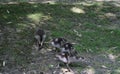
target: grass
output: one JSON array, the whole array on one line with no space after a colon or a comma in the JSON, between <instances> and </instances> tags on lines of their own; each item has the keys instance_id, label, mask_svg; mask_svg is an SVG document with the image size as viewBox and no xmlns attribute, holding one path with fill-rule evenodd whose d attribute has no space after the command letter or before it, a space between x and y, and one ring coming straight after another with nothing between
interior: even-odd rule
<instances>
[{"instance_id":1,"label":"grass","mask_svg":"<svg viewBox=\"0 0 120 74\"><path fill-rule=\"evenodd\" d=\"M20 64L24 64L19 60L24 60L24 62L28 62L27 58L28 59L30 59L33 42L33 36L35 29L39 27L49 31L50 32L50 36L55 37L63 37L68 39L68 41L74 42L78 43L75 46L76 50L80 51L81 52L88 52L96 54L105 52L112 53L116 54L120 52L120 27L119 25L120 21L117 25L116 23L117 28L113 29L108 28L111 26L114 26L114 20L113 18L112 23L109 17L108 19L105 15L107 13L112 13L116 15L117 16L118 15L117 12L120 12L120 8L118 7L113 6L108 4L108 6L106 3L100 6L96 4L94 5L89 6L81 5L74 5L54 4L55 5L47 4L36 4L22 3L18 3L20 4L16 4L8 5L9 4L4 5L0 5L0 20L1 30L3 42L0 43L0 45L2 45L0 50L1 56L3 56L2 53L7 54L14 57L15 61L19 63ZM71 7L72 8L75 7L82 9L86 13L76 13L71 11ZM81 37L78 36L74 30L76 30L80 35L81 33ZM116 17L116 20L120 20L120 18ZM117 48L113 49L111 48L115 47ZM25 56L24 58L22 57Z\"/></svg>"}]
</instances>

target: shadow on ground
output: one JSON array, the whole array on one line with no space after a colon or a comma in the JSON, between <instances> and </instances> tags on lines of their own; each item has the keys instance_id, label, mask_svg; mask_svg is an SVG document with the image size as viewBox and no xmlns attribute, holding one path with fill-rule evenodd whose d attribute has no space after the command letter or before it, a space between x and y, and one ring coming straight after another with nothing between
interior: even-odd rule
<instances>
[{"instance_id":1,"label":"shadow on ground","mask_svg":"<svg viewBox=\"0 0 120 74\"><path fill-rule=\"evenodd\" d=\"M120 40L119 35L120 37L120 21L119 23L120 17L120 7L117 6L112 3L102 2L95 2L97 3L87 4L66 5L64 4L37 4L39 3L32 4L26 3L10 4L6 4L0 5L0 37L0 67L1 73L6 74L20 74L24 73L29 74L40 74L38 73L43 72L46 74L52 74L51 71L52 73L55 69L56 64L57 65L56 59L53 53L46 50L51 47L50 46L49 44L45 44L45 48L41 51L37 51L33 48L34 42L34 33L36 29L41 28L45 29L47 32L48 38L47 36L46 42L49 42L51 38L58 37L64 37L68 39L68 41L76 43L75 47L78 52L80 52L80 55L86 57L90 62L89 67L85 67L85 68L80 66L78 67L73 67L73 71L77 72L74 74L86 73L88 72L92 74L108 74L106 73L119 74L120 72L120 67L119 65L120 61L119 56ZM30 53L34 53L34 55L32 54Z\"/></svg>"}]
</instances>

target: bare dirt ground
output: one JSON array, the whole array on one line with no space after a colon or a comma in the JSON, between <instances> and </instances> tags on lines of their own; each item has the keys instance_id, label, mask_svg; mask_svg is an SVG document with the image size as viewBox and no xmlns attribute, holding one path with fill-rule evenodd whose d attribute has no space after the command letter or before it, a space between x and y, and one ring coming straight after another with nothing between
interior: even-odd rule
<instances>
[{"instance_id":1,"label":"bare dirt ground","mask_svg":"<svg viewBox=\"0 0 120 74\"><path fill-rule=\"evenodd\" d=\"M49 49L45 48L40 51L38 51L32 50L34 51L30 54L34 55L32 57L32 59L28 65L24 67L25 66L16 66L12 64L16 63L12 61L8 63L10 64L5 66L4 66L2 70L5 70L0 74L118 74L120 73L119 68L120 70L120 55L116 55L104 53L96 55L96 54L85 53L81 53L80 56L86 57L85 58L87 62L86 62L81 63L80 61L79 65L75 65L71 66L71 70L73 70L69 73L62 73L65 69L66 71L66 66L59 66L61 67L57 68L58 63L62 63L60 61L59 62L55 56L55 53Z\"/></svg>"},{"instance_id":2,"label":"bare dirt ground","mask_svg":"<svg viewBox=\"0 0 120 74\"><path fill-rule=\"evenodd\" d=\"M61 73L61 70L65 70L66 68L65 66L61 66L58 68L56 68L58 64L58 62L59 62L55 56L55 53L50 50L52 49L44 48L40 51L35 50L32 46L30 47L34 49L32 51L31 55L32 54L31 58L32 58L28 65L23 65L21 66L15 65L15 61L12 61L13 58L9 56L9 54L4 56L0 56L1 57L5 59L7 59L3 61L1 58L0 63L2 60L2 66L4 67L0 68L0 74L120 74L120 54L111 54L103 52L102 54L95 54L87 52L85 53L80 53L80 56L84 56L88 62L87 61L85 65L81 63L80 64L80 65L75 66L71 66L71 68L73 72L74 73ZM0 38L1 40L0 39L1 42L0 42L5 44L5 42L2 42L3 41L5 41L5 38L2 38L2 35L4 34L0 34L1 37ZM5 33L7 29L10 29L5 27L0 26L1 29L4 29L0 31L5 31ZM120 21L118 20L114 21L111 23L115 23L120 24ZM115 49L114 47L110 50L114 50ZM15 34L13 29L13 34ZM10 60L11 61L6 61L6 60ZM118 1L119 2L115 4L117 4L120 2ZM9 35L12 36L14 35ZM7 34L6 32L5 34ZM21 59L20 61L22 61ZM12 46L12 43L11 44ZM7 48L7 45L6 46Z\"/></svg>"}]
</instances>

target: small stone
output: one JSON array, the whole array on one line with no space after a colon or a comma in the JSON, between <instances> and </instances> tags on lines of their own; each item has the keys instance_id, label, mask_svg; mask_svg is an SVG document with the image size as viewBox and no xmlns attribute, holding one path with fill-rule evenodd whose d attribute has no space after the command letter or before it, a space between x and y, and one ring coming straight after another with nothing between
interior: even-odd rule
<instances>
[{"instance_id":1,"label":"small stone","mask_svg":"<svg viewBox=\"0 0 120 74\"><path fill-rule=\"evenodd\" d=\"M3 68L6 64L6 61L3 61Z\"/></svg>"},{"instance_id":2,"label":"small stone","mask_svg":"<svg viewBox=\"0 0 120 74\"><path fill-rule=\"evenodd\" d=\"M104 65L102 65L102 68L108 68Z\"/></svg>"},{"instance_id":3,"label":"small stone","mask_svg":"<svg viewBox=\"0 0 120 74\"><path fill-rule=\"evenodd\" d=\"M50 67L54 67L55 66L51 64Z\"/></svg>"}]
</instances>

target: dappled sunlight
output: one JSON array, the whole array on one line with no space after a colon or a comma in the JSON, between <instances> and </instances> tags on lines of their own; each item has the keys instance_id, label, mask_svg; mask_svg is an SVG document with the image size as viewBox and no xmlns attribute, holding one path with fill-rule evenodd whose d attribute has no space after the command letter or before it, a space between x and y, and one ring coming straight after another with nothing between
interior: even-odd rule
<instances>
[{"instance_id":1,"label":"dappled sunlight","mask_svg":"<svg viewBox=\"0 0 120 74\"><path fill-rule=\"evenodd\" d=\"M2 5L0 6L1 10L1 14L0 21L2 26L0 32L3 32L0 39L2 40L1 42L3 50L2 52L4 52L5 56L10 54L14 54L9 57L14 57L18 59L15 59L15 64L20 63L20 68L24 67L25 64L25 72L28 73L35 73L36 70L36 74L39 74L41 69L44 74L49 74L54 71L54 70L59 71L53 74L59 74L60 70L66 74L81 74L94 74L105 74L109 73L107 71L113 69L111 70L115 70L118 74L120 73L120 69L118 69L120 61L120 56L118 56L119 52L116 52L119 50L119 46L120 42L118 41L119 37L119 17L119 13L120 9L115 7L113 9L116 9L112 11L112 7L106 4L102 5L102 1L100 4L90 3L83 4L79 5L55 4L48 1L48 4L43 4L37 3L33 4L25 3L6 5ZM67 68L66 70L66 65L62 64L54 55L58 52L54 52L54 48L50 45L50 40L55 38L57 37L61 37L65 38L69 42L73 44L74 48L74 49L78 51L78 57L81 56L85 59L79 61L81 62L70 65L70 67L72 70L71 72L66 72ZM37 28L40 28L46 31L47 38L45 40L43 48L40 50L38 49L37 44L34 39L35 30L39 29ZM7 71L7 66L9 69L9 61L7 61L7 65L3 60L3 66L5 66L6 72L11 73L13 69L10 69L10 71ZM61 67L56 70L56 66L57 66L59 62L60 62ZM17 66L13 68L19 72L19 69L16 69ZM110 30L107 28L113 29L115 29L114 30ZM114 20L109 20L110 18ZM18 72L14 72L12 73L16 73ZM118 21L118 23L115 22ZM118 30L115 30L117 28ZM90 66L92 67L87 67ZM18 73L21 74L23 73Z\"/></svg>"},{"instance_id":2,"label":"dappled sunlight","mask_svg":"<svg viewBox=\"0 0 120 74\"><path fill-rule=\"evenodd\" d=\"M84 5L85 6L92 6L94 4L92 3L81 2L80 4Z\"/></svg>"},{"instance_id":3,"label":"dappled sunlight","mask_svg":"<svg viewBox=\"0 0 120 74\"><path fill-rule=\"evenodd\" d=\"M18 4L20 3L16 2L12 1L14 2L8 2L8 4Z\"/></svg>"},{"instance_id":4,"label":"dappled sunlight","mask_svg":"<svg viewBox=\"0 0 120 74\"><path fill-rule=\"evenodd\" d=\"M105 16L109 19L116 19L116 14L112 13L108 12L110 13L105 13Z\"/></svg>"},{"instance_id":5,"label":"dappled sunlight","mask_svg":"<svg viewBox=\"0 0 120 74\"><path fill-rule=\"evenodd\" d=\"M120 2L113 2L112 4L117 7L120 7Z\"/></svg>"},{"instance_id":6,"label":"dappled sunlight","mask_svg":"<svg viewBox=\"0 0 120 74\"><path fill-rule=\"evenodd\" d=\"M108 54L108 58L112 61L114 62L116 60L117 56L112 54Z\"/></svg>"},{"instance_id":7,"label":"dappled sunlight","mask_svg":"<svg viewBox=\"0 0 120 74\"><path fill-rule=\"evenodd\" d=\"M107 68L108 67L104 65L100 66L103 68Z\"/></svg>"},{"instance_id":8,"label":"dappled sunlight","mask_svg":"<svg viewBox=\"0 0 120 74\"><path fill-rule=\"evenodd\" d=\"M97 2L93 1L95 2L82 2L78 3L81 4L85 6L89 6L96 5L100 6L103 5L104 2Z\"/></svg>"},{"instance_id":9,"label":"dappled sunlight","mask_svg":"<svg viewBox=\"0 0 120 74\"><path fill-rule=\"evenodd\" d=\"M27 18L31 20L31 21L35 23L35 24L31 24L34 26L36 24L39 24L41 20L47 20L52 18L49 16L45 16L44 14L40 13L33 13L35 14L31 14L27 15Z\"/></svg>"},{"instance_id":10,"label":"dappled sunlight","mask_svg":"<svg viewBox=\"0 0 120 74\"><path fill-rule=\"evenodd\" d=\"M44 1L41 3L45 3L54 4L57 2L53 1Z\"/></svg>"},{"instance_id":11,"label":"dappled sunlight","mask_svg":"<svg viewBox=\"0 0 120 74\"><path fill-rule=\"evenodd\" d=\"M76 13L80 13L84 14L86 12L84 10L76 7L72 7L71 10L72 12Z\"/></svg>"},{"instance_id":12,"label":"dappled sunlight","mask_svg":"<svg viewBox=\"0 0 120 74\"><path fill-rule=\"evenodd\" d=\"M115 72L120 74L120 68L119 68L115 70Z\"/></svg>"},{"instance_id":13,"label":"dappled sunlight","mask_svg":"<svg viewBox=\"0 0 120 74\"><path fill-rule=\"evenodd\" d=\"M36 23L39 23L41 19L44 15L41 13L33 13L35 14L31 14L27 15L27 19L28 18L32 21Z\"/></svg>"},{"instance_id":14,"label":"dappled sunlight","mask_svg":"<svg viewBox=\"0 0 120 74\"><path fill-rule=\"evenodd\" d=\"M70 71L66 68L61 68L60 73L58 74L75 74L71 69Z\"/></svg>"}]
</instances>

